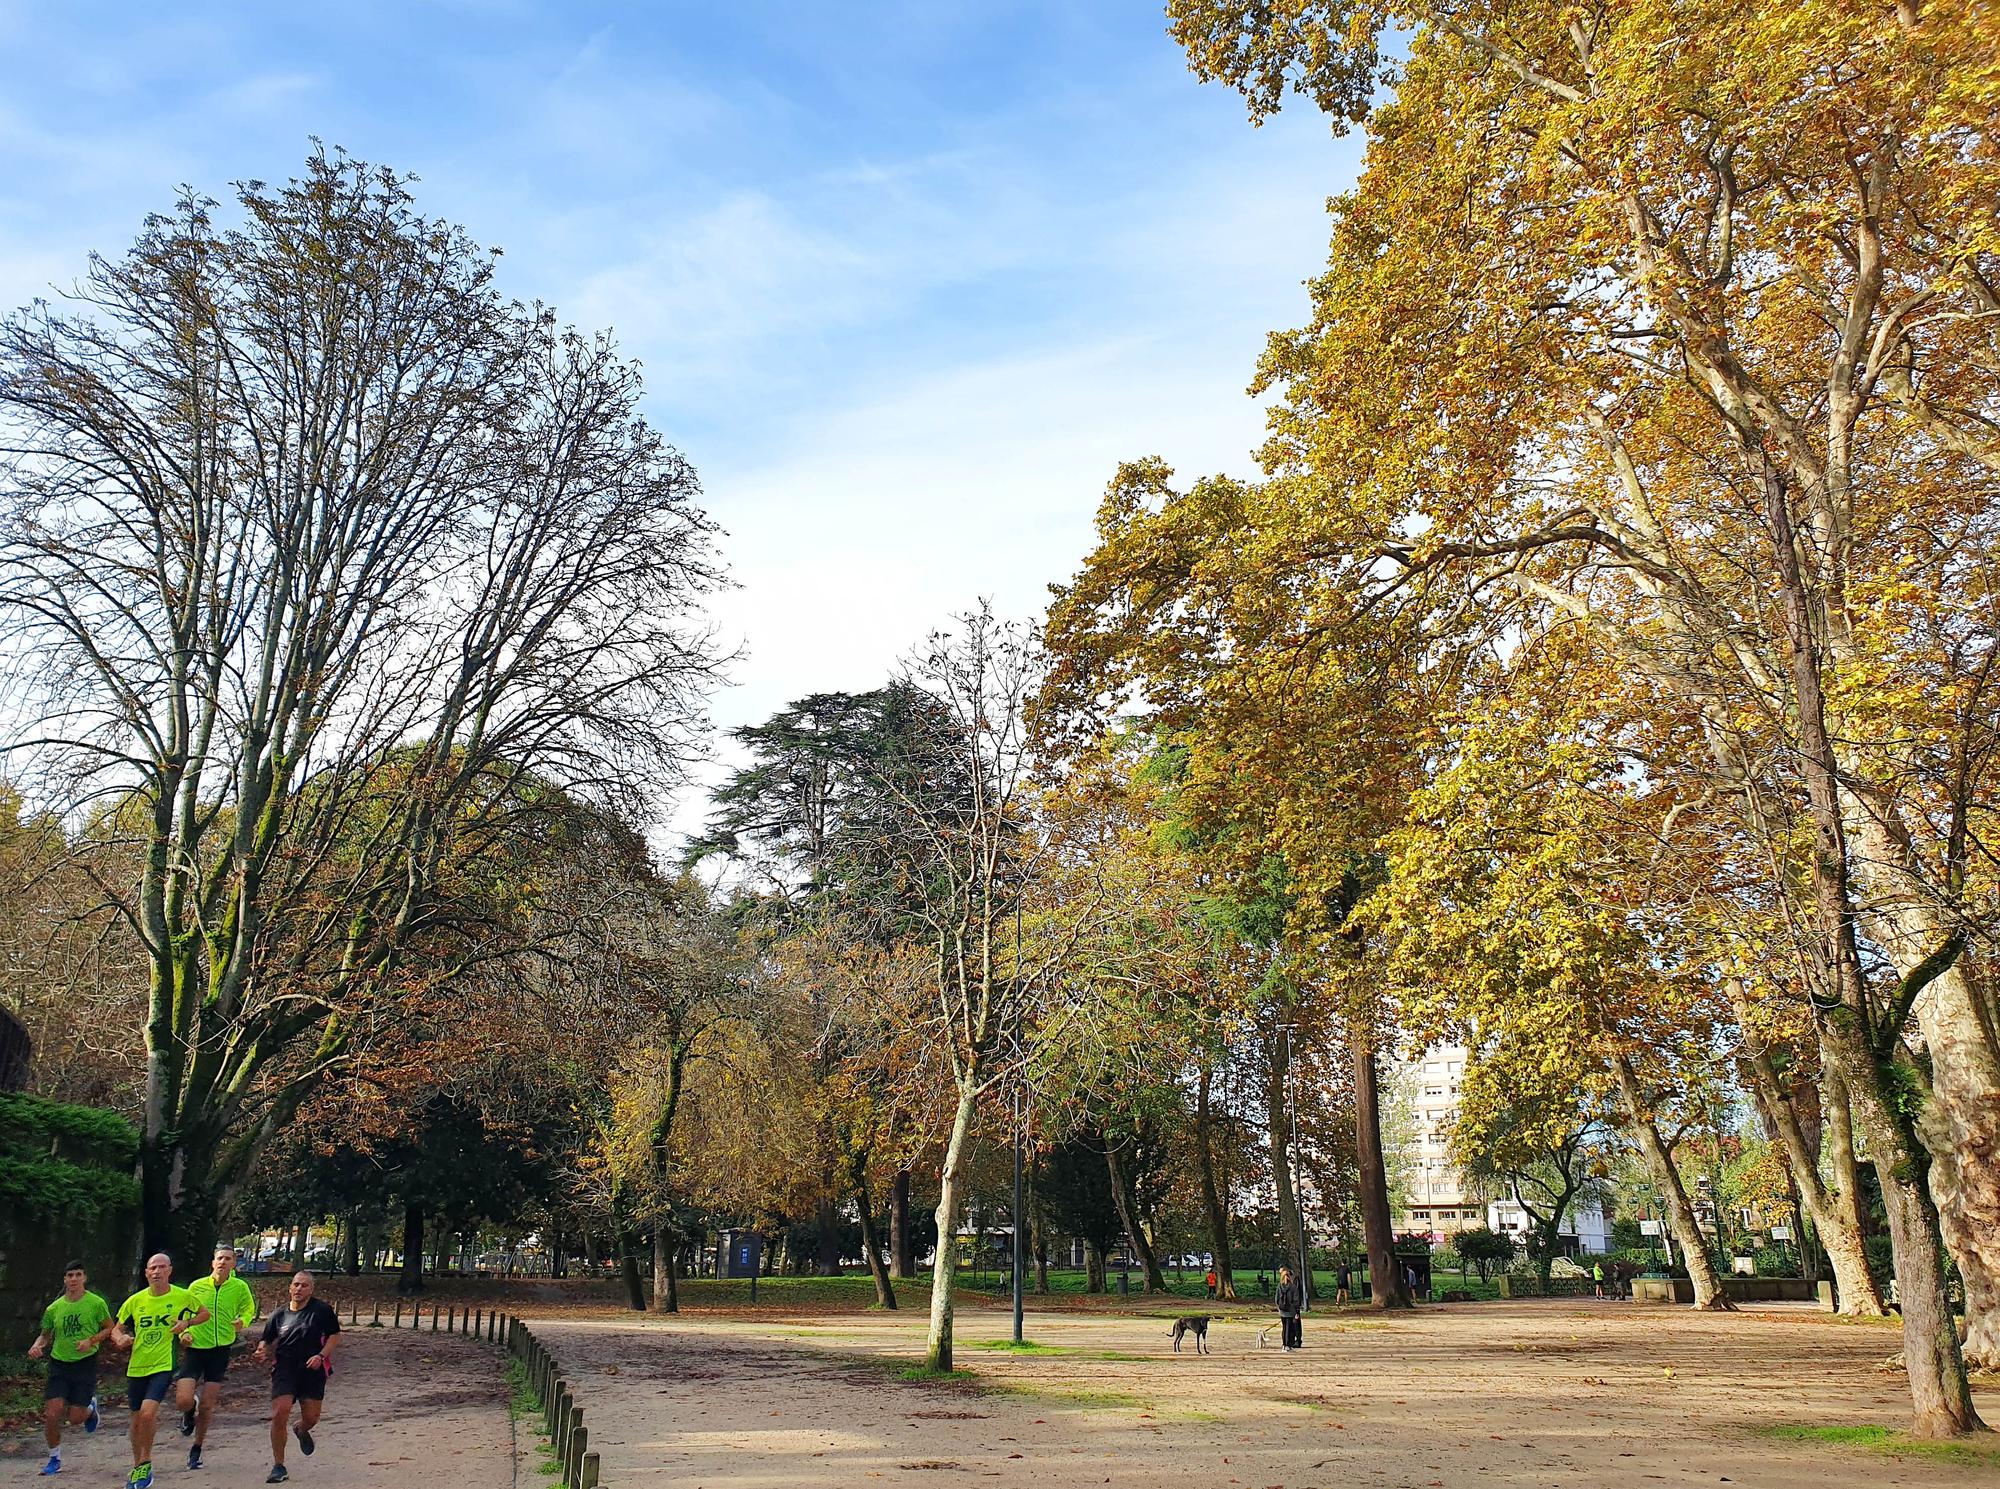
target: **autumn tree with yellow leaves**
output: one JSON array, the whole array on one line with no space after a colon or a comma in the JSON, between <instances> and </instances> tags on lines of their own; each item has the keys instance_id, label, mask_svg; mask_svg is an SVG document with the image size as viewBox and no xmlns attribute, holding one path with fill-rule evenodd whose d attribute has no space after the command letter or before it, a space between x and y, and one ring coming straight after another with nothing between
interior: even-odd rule
<instances>
[{"instance_id":1,"label":"autumn tree with yellow leaves","mask_svg":"<svg viewBox=\"0 0 2000 1489\"><path fill-rule=\"evenodd\" d=\"M1995 488L1996 260L1996 29L1981 5L1815 1L1770 10L1684 0L1627 6L1331 0L1171 0L1169 16L1198 73L1240 87L1259 116L1296 93L1370 134L1365 173L1335 208L1332 252L1307 328L1272 340L1260 386L1280 393L1265 462L1295 510L1268 587L1337 560L1349 564L1360 610L1412 595L1515 612L1527 627L1567 616L1693 712L1713 789L1713 817L1691 810L1677 827L1696 834L1759 819L1743 783L1763 785L1803 833L1773 845L1773 865L1800 894L1794 934L1821 1043L1884 1183L1918 1432L1943 1436L1979 1428L1945 1291L1943 1241L1966 1276L1970 1351L1991 1359L2000 1336L2000 1054L1992 982L1993 878L1984 845L1995 719L1989 541Z\"/></svg>"}]
</instances>

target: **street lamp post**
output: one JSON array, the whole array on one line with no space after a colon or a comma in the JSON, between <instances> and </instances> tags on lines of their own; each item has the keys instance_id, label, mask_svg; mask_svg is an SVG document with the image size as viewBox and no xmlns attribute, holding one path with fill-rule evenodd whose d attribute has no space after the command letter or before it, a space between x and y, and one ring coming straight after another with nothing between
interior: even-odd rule
<instances>
[{"instance_id":1,"label":"street lamp post","mask_svg":"<svg viewBox=\"0 0 2000 1489\"><path fill-rule=\"evenodd\" d=\"M1015 909L1014 988L1017 1076L1014 1086L1012 1231L1012 1342L1019 1347L1024 1341L1025 1204L1023 1151L1026 1109L1022 1083L1026 1075L1024 1041L1021 1036L1025 1011L1022 1005L1021 902L1017 888Z\"/></svg>"},{"instance_id":2,"label":"street lamp post","mask_svg":"<svg viewBox=\"0 0 2000 1489\"><path fill-rule=\"evenodd\" d=\"M1013 1342L1017 1345L1023 1344L1025 1245L1023 1149L1023 1130L1020 1093L1017 1087L1015 1094L1015 1112L1013 1152L1013 1243L1012 1268Z\"/></svg>"},{"instance_id":3,"label":"street lamp post","mask_svg":"<svg viewBox=\"0 0 2000 1489\"><path fill-rule=\"evenodd\" d=\"M1295 1025L1287 1022L1280 1025L1284 1040L1285 1070L1285 1091L1290 1139L1290 1180L1294 1202L1295 1234L1303 1304L1309 1308L1314 1292L1310 1259L1306 1244L1306 1234L1303 1215L1303 1195L1300 1168L1295 1077L1291 1035Z\"/></svg>"}]
</instances>

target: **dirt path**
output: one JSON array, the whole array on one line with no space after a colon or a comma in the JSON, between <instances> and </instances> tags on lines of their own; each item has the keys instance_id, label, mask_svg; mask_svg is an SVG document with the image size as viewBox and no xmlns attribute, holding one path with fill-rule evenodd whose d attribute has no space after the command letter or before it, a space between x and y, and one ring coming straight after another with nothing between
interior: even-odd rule
<instances>
[{"instance_id":1,"label":"dirt path","mask_svg":"<svg viewBox=\"0 0 2000 1489\"><path fill-rule=\"evenodd\" d=\"M1305 1352L1290 1358L1256 1341L1267 1316L1242 1315L1214 1326L1212 1356L1172 1355L1163 1318L1031 1316L1029 1337L1059 1352L1025 1357L977 1347L1004 1336L1005 1313L961 1314L957 1350L976 1382L937 1385L900 1379L895 1369L918 1356L921 1319L878 1315L535 1321L536 1330L569 1367L609 1489L667 1484L732 1489L850 1485L907 1478L933 1487L996 1479L1046 1489L1109 1483L1304 1489L1316 1485L1425 1489L1576 1484L1596 1489L1646 1489L1663 1484L1732 1484L1754 1489L1826 1489L1829 1484L1956 1486L1999 1481L2000 1458L1969 1464L1770 1434L1778 1426L1901 1424L1908 1400L1898 1374L1878 1367L1900 1342L1892 1329L1835 1324L1821 1315L1711 1317L1624 1305L1551 1303L1435 1308L1391 1321L1360 1311L1308 1320ZM2000 1393L1984 1391L1981 1409L2000 1421Z\"/></svg>"},{"instance_id":2,"label":"dirt path","mask_svg":"<svg viewBox=\"0 0 2000 1489\"><path fill-rule=\"evenodd\" d=\"M423 1489L508 1489L514 1481L514 1454L498 1348L451 1336L372 1331L364 1326L344 1331L313 1458L306 1459L292 1442L286 1456L292 1483L303 1489L341 1489L421 1483ZM218 1417L209 1430L202 1471L185 1469L187 1440L178 1435L178 1414L165 1414L155 1450L156 1486L260 1485L268 1469L268 1371L241 1360L231 1371ZM53 1483L118 1484L131 1466L121 1374L104 1382L104 1421L91 1437L69 1428L63 1442L64 1471ZM11 1433L0 1447L0 1486L52 1482L38 1478L44 1452L39 1430Z\"/></svg>"}]
</instances>

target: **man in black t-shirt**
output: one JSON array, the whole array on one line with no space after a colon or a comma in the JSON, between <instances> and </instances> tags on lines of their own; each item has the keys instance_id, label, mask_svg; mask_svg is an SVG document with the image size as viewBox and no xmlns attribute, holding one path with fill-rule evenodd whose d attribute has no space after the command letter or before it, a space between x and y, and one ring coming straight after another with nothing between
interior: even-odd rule
<instances>
[{"instance_id":1,"label":"man in black t-shirt","mask_svg":"<svg viewBox=\"0 0 2000 1489\"><path fill-rule=\"evenodd\" d=\"M301 1271L291 1278L287 1306L275 1313L267 1322L254 1356L258 1360L272 1359L272 1407L270 1432L274 1463L266 1484L284 1483L288 1476L284 1461L287 1424L294 1401L299 1403L300 1420L295 1430L303 1453L310 1457L316 1448L312 1432L320 1417L327 1379L331 1372L333 1348L341 1326L335 1309L314 1298L313 1274Z\"/></svg>"}]
</instances>

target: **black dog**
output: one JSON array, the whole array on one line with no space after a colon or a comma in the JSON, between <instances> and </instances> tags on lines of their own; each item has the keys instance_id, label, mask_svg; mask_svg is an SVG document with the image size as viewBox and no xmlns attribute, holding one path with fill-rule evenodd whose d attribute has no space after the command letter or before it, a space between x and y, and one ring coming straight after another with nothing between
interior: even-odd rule
<instances>
[{"instance_id":1,"label":"black dog","mask_svg":"<svg viewBox=\"0 0 2000 1489\"><path fill-rule=\"evenodd\" d=\"M1175 1319L1171 1332L1174 1352L1180 1352L1183 1337L1190 1332L1195 1336L1196 1353L1209 1353L1206 1342L1211 1315L1188 1315Z\"/></svg>"}]
</instances>

